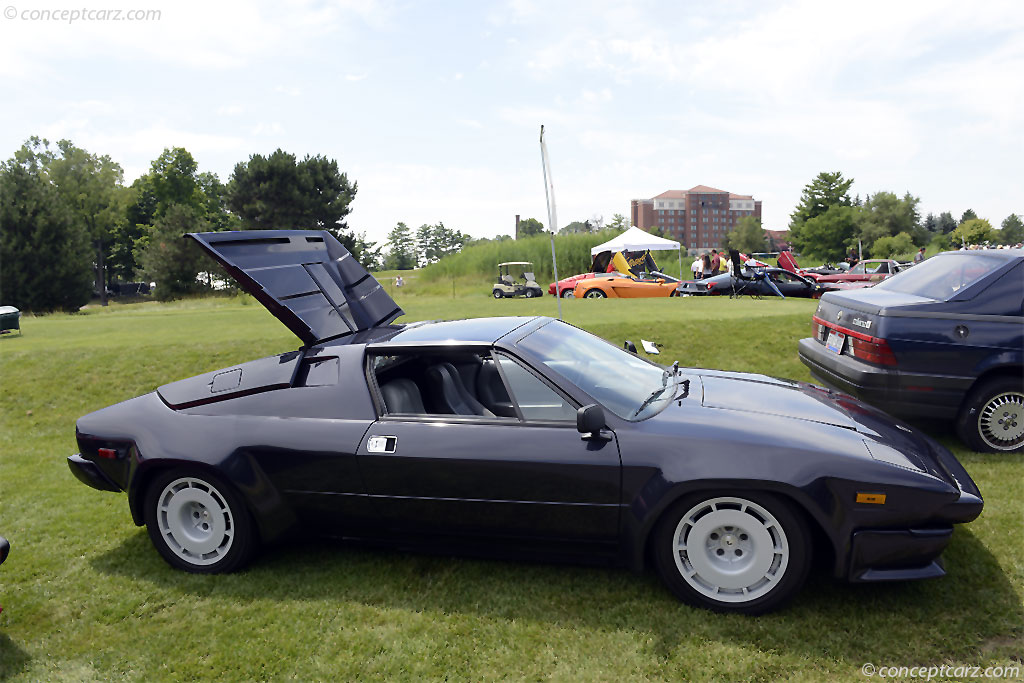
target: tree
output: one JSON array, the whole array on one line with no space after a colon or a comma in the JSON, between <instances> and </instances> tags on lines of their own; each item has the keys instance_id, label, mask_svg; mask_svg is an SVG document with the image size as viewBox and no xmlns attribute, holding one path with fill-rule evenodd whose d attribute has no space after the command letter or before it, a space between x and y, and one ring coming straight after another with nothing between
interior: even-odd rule
<instances>
[{"instance_id":1,"label":"tree","mask_svg":"<svg viewBox=\"0 0 1024 683\"><path fill-rule=\"evenodd\" d=\"M998 238L1004 244L1016 244L1024 241L1024 223L1019 216L1015 214L1011 214L1001 222L1001 232Z\"/></svg>"},{"instance_id":2,"label":"tree","mask_svg":"<svg viewBox=\"0 0 1024 683\"><path fill-rule=\"evenodd\" d=\"M871 255L876 258L891 258L895 256L908 254L915 250L915 244L910 234L906 232L902 232L894 236L885 236L877 239L872 246Z\"/></svg>"},{"instance_id":3,"label":"tree","mask_svg":"<svg viewBox=\"0 0 1024 683\"><path fill-rule=\"evenodd\" d=\"M0 301L26 311L49 312L56 310L76 311L90 300L92 251L87 232L76 220L57 188L49 179L46 167L54 158L46 141L33 136L10 159L0 165L0 252L4 261L0 273Z\"/></svg>"},{"instance_id":4,"label":"tree","mask_svg":"<svg viewBox=\"0 0 1024 683\"><path fill-rule=\"evenodd\" d=\"M455 230L449 229L440 221L437 225L421 225L416 234L416 245L419 266L436 262L445 256L460 251L470 236Z\"/></svg>"},{"instance_id":5,"label":"tree","mask_svg":"<svg viewBox=\"0 0 1024 683\"><path fill-rule=\"evenodd\" d=\"M761 227L761 220L754 216L743 216L737 222L735 228L723 238L721 246L725 249L736 249L742 252L751 253L763 251L766 244L766 233Z\"/></svg>"},{"instance_id":6,"label":"tree","mask_svg":"<svg viewBox=\"0 0 1024 683\"><path fill-rule=\"evenodd\" d=\"M558 234L588 233L593 231L589 221L573 221L558 231Z\"/></svg>"},{"instance_id":7,"label":"tree","mask_svg":"<svg viewBox=\"0 0 1024 683\"><path fill-rule=\"evenodd\" d=\"M47 164L49 176L69 208L75 221L83 228L90 239L94 250L95 289L99 294L102 305L107 305L107 271L106 260L109 248L119 226L124 223L126 206L128 202L128 191L123 185L123 171L109 156L97 156L75 146L68 140L62 140L57 143L60 154L51 158Z\"/></svg>"},{"instance_id":8,"label":"tree","mask_svg":"<svg viewBox=\"0 0 1024 683\"><path fill-rule=\"evenodd\" d=\"M351 235L352 245L349 249L352 254L360 264L364 266L368 271L376 271L384 269L385 265L384 256L382 253L382 246L377 243L369 241L364 231L356 234Z\"/></svg>"},{"instance_id":9,"label":"tree","mask_svg":"<svg viewBox=\"0 0 1024 683\"><path fill-rule=\"evenodd\" d=\"M349 207L357 191L357 182L350 183L346 174L339 171L336 161L321 156L307 157L298 162L295 156L279 149L267 157L256 154L251 156L248 162L240 162L235 167L227 187L227 205L239 218L244 229L309 229L329 231L351 250L357 245L349 234L345 219L351 211Z\"/></svg>"},{"instance_id":10,"label":"tree","mask_svg":"<svg viewBox=\"0 0 1024 683\"><path fill-rule=\"evenodd\" d=\"M533 218L529 218L527 219L521 219L518 224L518 231L517 238L527 237L532 235L541 234L545 231L543 223Z\"/></svg>"},{"instance_id":11,"label":"tree","mask_svg":"<svg viewBox=\"0 0 1024 683\"><path fill-rule=\"evenodd\" d=\"M922 224L923 228L930 233L936 233L938 230L938 221L934 215L934 214L929 212L924 220Z\"/></svg>"},{"instance_id":12,"label":"tree","mask_svg":"<svg viewBox=\"0 0 1024 683\"><path fill-rule=\"evenodd\" d=\"M937 219L937 231L943 234L950 234L957 226L957 222L952 216L950 212L942 212Z\"/></svg>"},{"instance_id":13,"label":"tree","mask_svg":"<svg viewBox=\"0 0 1024 683\"><path fill-rule=\"evenodd\" d=\"M415 268L417 263L416 250L411 229L403 222L399 222L389 234L387 239L388 251L384 264L387 269L404 270Z\"/></svg>"},{"instance_id":14,"label":"tree","mask_svg":"<svg viewBox=\"0 0 1024 683\"><path fill-rule=\"evenodd\" d=\"M978 218L977 214L971 208L967 208L969 209L965 210L958 224L962 224L965 222L970 220L974 220Z\"/></svg>"},{"instance_id":15,"label":"tree","mask_svg":"<svg viewBox=\"0 0 1024 683\"><path fill-rule=\"evenodd\" d=\"M607 227L612 230L619 231L625 230L629 227L625 216L616 212L613 216L611 223Z\"/></svg>"},{"instance_id":16,"label":"tree","mask_svg":"<svg viewBox=\"0 0 1024 683\"><path fill-rule=\"evenodd\" d=\"M183 204L172 204L152 226L147 226L144 235L138 242L136 259L147 276L157 283L155 296L164 301L207 290L208 286L198 280L199 271L210 271L211 263L200 248L189 239L183 239L184 233L208 231L209 225L196 208Z\"/></svg>"},{"instance_id":17,"label":"tree","mask_svg":"<svg viewBox=\"0 0 1024 683\"><path fill-rule=\"evenodd\" d=\"M844 257L847 246L853 239L856 228L856 216L862 210L855 207L837 204L829 207L825 212L806 221L799 232L791 231L790 238L794 249L806 255L827 260L838 260Z\"/></svg>"},{"instance_id":18,"label":"tree","mask_svg":"<svg viewBox=\"0 0 1024 683\"><path fill-rule=\"evenodd\" d=\"M975 218L966 220L958 226L951 235L951 240L954 246L966 243L967 245L978 244L982 244L993 241L996 237L996 233L988 220Z\"/></svg>"},{"instance_id":19,"label":"tree","mask_svg":"<svg viewBox=\"0 0 1024 683\"><path fill-rule=\"evenodd\" d=\"M821 172L803 189L800 202L791 215L791 228L823 214L832 206L851 206L849 191L854 179L844 179L841 172Z\"/></svg>"},{"instance_id":20,"label":"tree","mask_svg":"<svg viewBox=\"0 0 1024 683\"><path fill-rule=\"evenodd\" d=\"M917 208L920 200L907 193L901 198L890 192L879 192L868 197L857 216L857 231L855 236L862 241L865 251L871 251L872 246L877 239L892 236L904 232L912 236L916 244L925 244L926 237L918 225L919 215Z\"/></svg>"}]
</instances>

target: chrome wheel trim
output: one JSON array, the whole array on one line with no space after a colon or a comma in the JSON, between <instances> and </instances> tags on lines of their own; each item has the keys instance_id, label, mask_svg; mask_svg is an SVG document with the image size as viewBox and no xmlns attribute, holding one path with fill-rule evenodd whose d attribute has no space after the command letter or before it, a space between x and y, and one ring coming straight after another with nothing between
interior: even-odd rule
<instances>
[{"instance_id":1,"label":"chrome wheel trim","mask_svg":"<svg viewBox=\"0 0 1024 683\"><path fill-rule=\"evenodd\" d=\"M605 298L604 293L597 289L592 289L585 292L584 298Z\"/></svg>"},{"instance_id":2,"label":"chrome wheel trim","mask_svg":"<svg viewBox=\"0 0 1024 683\"><path fill-rule=\"evenodd\" d=\"M673 551L676 567L684 581L697 592L716 601L735 603L747 602L763 597L776 587L784 576L789 563L790 551L787 537L781 525L767 510L751 501L736 497L720 497L704 501L692 507L679 521L672 537Z\"/></svg>"},{"instance_id":3,"label":"chrome wheel trim","mask_svg":"<svg viewBox=\"0 0 1024 683\"><path fill-rule=\"evenodd\" d=\"M979 411L978 422L978 432L984 443L995 450L1002 451L1014 450L1024 442L1024 393L1013 391L999 393L990 399Z\"/></svg>"},{"instance_id":4,"label":"chrome wheel trim","mask_svg":"<svg viewBox=\"0 0 1024 683\"><path fill-rule=\"evenodd\" d=\"M222 494L214 487L201 479L186 477L171 481L158 496L156 515L160 534L169 549L177 556L190 564L201 566L211 565L223 559L232 546L235 532L231 510Z\"/></svg>"}]
</instances>

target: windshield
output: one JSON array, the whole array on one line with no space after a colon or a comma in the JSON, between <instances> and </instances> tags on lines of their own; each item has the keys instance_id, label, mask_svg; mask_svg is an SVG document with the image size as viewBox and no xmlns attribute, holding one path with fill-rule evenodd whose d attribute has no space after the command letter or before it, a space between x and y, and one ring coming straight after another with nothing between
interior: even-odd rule
<instances>
[{"instance_id":1,"label":"windshield","mask_svg":"<svg viewBox=\"0 0 1024 683\"><path fill-rule=\"evenodd\" d=\"M625 351L585 331L556 320L545 325L520 340L517 345L525 348L541 359L544 365L576 385L616 415L626 420L640 420L659 411L675 396L675 378L666 375L665 369Z\"/></svg>"},{"instance_id":2,"label":"windshield","mask_svg":"<svg viewBox=\"0 0 1024 683\"><path fill-rule=\"evenodd\" d=\"M974 254L940 254L874 285L876 289L883 289L932 299L945 301L956 295L964 288L969 286L994 270L1001 263L988 257Z\"/></svg>"}]
</instances>

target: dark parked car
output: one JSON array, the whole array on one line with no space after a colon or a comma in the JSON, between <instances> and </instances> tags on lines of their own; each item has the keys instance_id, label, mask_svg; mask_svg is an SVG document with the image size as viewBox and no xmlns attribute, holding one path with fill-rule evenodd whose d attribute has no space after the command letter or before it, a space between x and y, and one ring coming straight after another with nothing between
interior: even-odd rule
<instances>
[{"instance_id":1,"label":"dark parked car","mask_svg":"<svg viewBox=\"0 0 1024 683\"><path fill-rule=\"evenodd\" d=\"M777 296L815 298L820 297L822 292L826 290L810 279L779 268L760 268L753 270L743 270L744 278L737 278L728 272L705 279L681 282L675 292L675 296L714 295L730 295L735 292L742 295L759 296Z\"/></svg>"},{"instance_id":2,"label":"dark parked car","mask_svg":"<svg viewBox=\"0 0 1024 683\"><path fill-rule=\"evenodd\" d=\"M985 250L942 253L868 289L823 295L814 318L814 336L800 341L799 356L818 379L886 410L894 415L955 420L958 435L973 450L1018 452L1024 449L1024 250Z\"/></svg>"},{"instance_id":3,"label":"dark parked car","mask_svg":"<svg viewBox=\"0 0 1024 683\"><path fill-rule=\"evenodd\" d=\"M953 454L929 438L854 399L801 383L748 374L659 366L560 321L545 317L506 317L394 325L402 310L344 248L327 232L261 231L190 235L304 342L300 349L164 385L156 391L81 417L76 426L80 453L68 459L78 479L99 490L126 491L132 516L170 565L195 573L240 569L259 546L300 530L335 537L382 539L409 546L525 557L591 558L641 569L649 558L677 597L714 609L753 613L774 609L800 589L816 552L840 579L863 582L936 577L944 573L939 557L957 523L971 522L982 510L981 494Z\"/></svg>"}]
</instances>

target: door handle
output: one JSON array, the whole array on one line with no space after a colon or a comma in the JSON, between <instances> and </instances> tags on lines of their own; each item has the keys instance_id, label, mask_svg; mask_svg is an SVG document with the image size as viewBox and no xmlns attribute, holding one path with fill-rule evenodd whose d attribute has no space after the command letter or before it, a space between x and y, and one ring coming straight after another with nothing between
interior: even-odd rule
<instances>
[{"instance_id":1,"label":"door handle","mask_svg":"<svg viewBox=\"0 0 1024 683\"><path fill-rule=\"evenodd\" d=\"M397 437L393 436L375 436L368 437L366 445L367 452L371 453L388 454L395 453L397 446Z\"/></svg>"}]
</instances>

